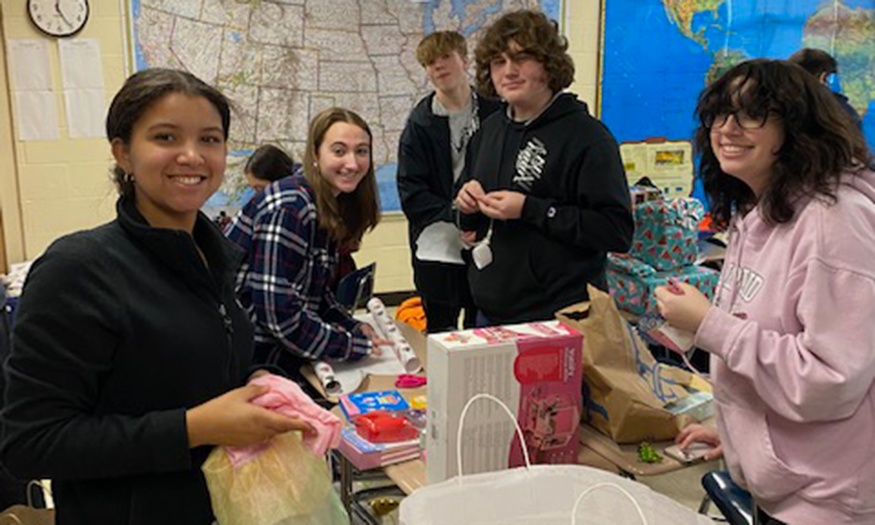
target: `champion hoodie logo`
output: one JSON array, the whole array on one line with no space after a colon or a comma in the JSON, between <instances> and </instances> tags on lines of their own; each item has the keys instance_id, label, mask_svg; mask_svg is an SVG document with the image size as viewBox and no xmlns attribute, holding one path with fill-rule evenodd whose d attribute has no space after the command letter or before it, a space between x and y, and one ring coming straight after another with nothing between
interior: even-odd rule
<instances>
[{"instance_id":1,"label":"champion hoodie logo","mask_svg":"<svg viewBox=\"0 0 875 525\"><path fill-rule=\"evenodd\" d=\"M745 302L749 302L755 298L764 285L764 278L749 268L744 267L740 268L734 263L730 263L727 269L726 277L723 282L722 287L731 291L735 286L739 287L738 296Z\"/></svg>"},{"instance_id":2,"label":"champion hoodie logo","mask_svg":"<svg viewBox=\"0 0 875 525\"><path fill-rule=\"evenodd\" d=\"M513 179L514 185L518 186L528 191L532 189L533 183L541 179L543 170L546 163L547 148L538 138L532 138L518 154L516 160L515 167L516 173Z\"/></svg>"}]
</instances>

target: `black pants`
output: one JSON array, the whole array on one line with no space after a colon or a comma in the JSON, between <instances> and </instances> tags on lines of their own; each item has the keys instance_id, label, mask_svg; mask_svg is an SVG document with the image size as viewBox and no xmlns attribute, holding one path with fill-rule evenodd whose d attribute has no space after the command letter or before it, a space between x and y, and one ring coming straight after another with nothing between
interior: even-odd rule
<instances>
[{"instance_id":1,"label":"black pants","mask_svg":"<svg viewBox=\"0 0 875 525\"><path fill-rule=\"evenodd\" d=\"M460 313L464 310L463 328L473 328L476 316L476 309L472 306L464 306L444 303L433 301L423 297L423 306L427 321L427 329L428 333L437 333L458 330L458 321Z\"/></svg>"}]
</instances>

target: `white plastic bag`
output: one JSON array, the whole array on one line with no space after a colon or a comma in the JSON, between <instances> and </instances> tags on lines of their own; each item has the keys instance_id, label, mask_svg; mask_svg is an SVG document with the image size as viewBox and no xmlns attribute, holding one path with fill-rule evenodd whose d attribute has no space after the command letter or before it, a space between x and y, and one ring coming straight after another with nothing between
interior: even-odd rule
<instances>
[{"instance_id":1,"label":"white plastic bag","mask_svg":"<svg viewBox=\"0 0 875 525\"><path fill-rule=\"evenodd\" d=\"M461 451L457 449L459 476L440 483L421 488L403 500L400 507L400 525L681 525L712 525L711 520L650 489L646 486L611 473L584 466L562 465L531 465L524 448L526 467L466 476L462 475ZM470 400L461 414L459 429L461 435L466 413L473 402L481 398L490 399L500 404L513 420L510 410L497 399L487 394L479 394ZM522 440L522 432L517 424L517 432Z\"/></svg>"}]
</instances>

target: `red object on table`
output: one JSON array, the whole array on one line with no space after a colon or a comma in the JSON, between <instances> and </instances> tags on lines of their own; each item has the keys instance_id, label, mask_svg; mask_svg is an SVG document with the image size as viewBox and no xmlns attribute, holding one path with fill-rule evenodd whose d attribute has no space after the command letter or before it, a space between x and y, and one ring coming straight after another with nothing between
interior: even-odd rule
<instances>
[{"instance_id":1,"label":"red object on table","mask_svg":"<svg viewBox=\"0 0 875 525\"><path fill-rule=\"evenodd\" d=\"M356 431L359 436L372 443L381 443L405 441L416 439L419 435L419 430L412 426L408 420L402 416L395 416L383 411L375 411L360 416L355 420Z\"/></svg>"}]
</instances>

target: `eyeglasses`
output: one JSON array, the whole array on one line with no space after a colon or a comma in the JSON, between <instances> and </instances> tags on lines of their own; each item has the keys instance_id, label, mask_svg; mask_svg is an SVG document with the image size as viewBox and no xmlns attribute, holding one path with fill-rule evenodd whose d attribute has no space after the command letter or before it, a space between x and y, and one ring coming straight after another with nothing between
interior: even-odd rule
<instances>
[{"instance_id":1,"label":"eyeglasses","mask_svg":"<svg viewBox=\"0 0 875 525\"><path fill-rule=\"evenodd\" d=\"M730 115L734 118L736 124L742 129L749 130L760 129L764 127L772 110L768 110L761 115L752 115L743 109L739 109L729 112L720 113L710 118L705 120L704 124L710 129L721 128L728 122Z\"/></svg>"}]
</instances>

